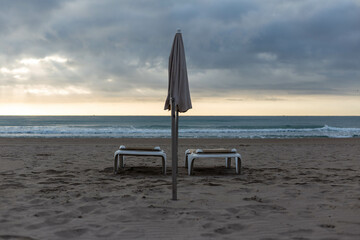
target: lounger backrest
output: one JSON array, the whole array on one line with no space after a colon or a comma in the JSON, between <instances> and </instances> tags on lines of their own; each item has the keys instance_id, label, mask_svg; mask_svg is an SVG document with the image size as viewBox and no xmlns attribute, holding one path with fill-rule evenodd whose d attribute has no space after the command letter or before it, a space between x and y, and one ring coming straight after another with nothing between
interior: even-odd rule
<instances>
[{"instance_id":1,"label":"lounger backrest","mask_svg":"<svg viewBox=\"0 0 360 240\"><path fill-rule=\"evenodd\" d=\"M196 153L201 154L218 154L231 153L235 153L237 152L236 149L226 149L222 148L220 149L198 149L197 148Z\"/></svg>"},{"instance_id":2,"label":"lounger backrest","mask_svg":"<svg viewBox=\"0 0 360 240\"><path fill-rule=\"evenodd\" d=\"M160 147L156 146L158 147L152 147L154 148L150 147L126 147L123 145L122 145L118 148L121 150L137 151L161 151Z\"/></svg>"}]
</instances>

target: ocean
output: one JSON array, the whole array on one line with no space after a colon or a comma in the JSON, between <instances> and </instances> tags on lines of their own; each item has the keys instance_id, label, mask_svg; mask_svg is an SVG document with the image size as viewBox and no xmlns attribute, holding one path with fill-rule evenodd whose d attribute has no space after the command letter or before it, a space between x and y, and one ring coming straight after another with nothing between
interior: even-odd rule
<instances>
[{"instance_id":1,"label":"ocean","mask_svg":"<svg viewBox=\"0 0 360 240\"><path fill-rule=\"evenodd\" d=\"M360 138L360 116L248 116L180 116L179 127L179 138L307 138L311 137L332 138ZM31 137L44 138L48 137L65 138L86 138L90 137L109 138L171 138L171 121L170 116L0 116L0 137Z\"/></svg>"}]
</instances>

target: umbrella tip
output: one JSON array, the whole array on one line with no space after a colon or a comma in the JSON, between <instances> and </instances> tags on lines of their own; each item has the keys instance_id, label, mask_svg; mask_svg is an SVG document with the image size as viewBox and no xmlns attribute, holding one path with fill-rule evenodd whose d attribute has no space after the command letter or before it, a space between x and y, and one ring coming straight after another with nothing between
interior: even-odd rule
<instances>
[{"instance_id":1,"label":"umbrella tip","mask_svg":"<svg viewBox=\"0 0 360 240\"><path fill-rule=\"evenodd\" d=\"M181 33L181 29L179 27L177 30L177 33Z\"/></svg>"}]
</instances>

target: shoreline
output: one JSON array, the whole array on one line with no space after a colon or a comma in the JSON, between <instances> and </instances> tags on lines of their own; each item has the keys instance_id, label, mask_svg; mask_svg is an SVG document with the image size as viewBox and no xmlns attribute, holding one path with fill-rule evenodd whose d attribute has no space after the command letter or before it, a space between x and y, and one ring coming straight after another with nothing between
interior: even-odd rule
<instances>
[{"instance_id":1,"label":"shoreline","mask_svg":"<svg viewBox=\"0 0 360 240\"><path fill-rule=\"evenodd\" d=\"M60 139L77 140L81 140L81 139L94 141L92 140L137 140L149 140L153 139L157 141L160 140L171 140L171 137L115 137L4 137L0 136L0 141L3 140L19 139L38 140L42 139L47 140L45 139L56 140ZM341 137L337 138L325 137L301 137L295 138L297 137L287 138L225 138L211 137L197 138L179 138L179 140L219 140L232 141L236 140L245 141L252 141L283 140L285 141L290 140L290 141L295 140L321 140L326 139L332 140L360 139L357 137Z\"/></svg>"},{"instance_id":2,"label":"shoreline","mask_svg":"<svg viewBox=\"0 0 360 240\"><path fill-rule=\"evenodd\" d=\"M0 138L0 239L115 239L220 239L238 239L239 235L246 239L289 239L293 238L316 239L358 239L360 235L359 225L360 205L359 177L360 165L360 140L355 138L257 139L183 139L179 139L178 201L171 201L171 138L164 138ZM194 175L188 176L183 164L184 151L189 148L219 148L236 148L243 158L242 175L235 174L234 161L231 169L226 169L224 159L197 159L194 164ZM117 175L113 175L113 155L119 145L134 146L159 146L167 153L168 173L165 177L161 173L161 159L148 157L126 159L126 168Z\"/></svg>"}]
</instances>

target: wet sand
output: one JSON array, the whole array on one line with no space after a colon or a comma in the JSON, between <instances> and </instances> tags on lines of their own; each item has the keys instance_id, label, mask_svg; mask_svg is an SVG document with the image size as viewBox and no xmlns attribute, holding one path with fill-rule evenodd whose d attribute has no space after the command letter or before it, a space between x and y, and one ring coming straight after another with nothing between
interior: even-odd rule
<instances>
[{"instance_id":1,"label":"wet sand","mask_svg":"<svg viewBox=\"0 0 360 240\"><path fill-rule=\"evenodd\" d=\"M360 239L360 139L280 139L276 140L224 139L179 139L178 201L171 200L171 139L54 139L18 138L14 139L0 138L0 239L192 239ZM234 160L231 169L226 169L224 159L197 159L194 164L194 175L189 177L183 163L184 151L188 148L219 148L236 148L243 158L242 175L235 175ZM113 153L120 145L133 146L159 146L167 152L168 176L161 175L161 158L144 157L140 158L128 157L124 171L117 175L113 175Z\"/></svg>"}]
</instances>

